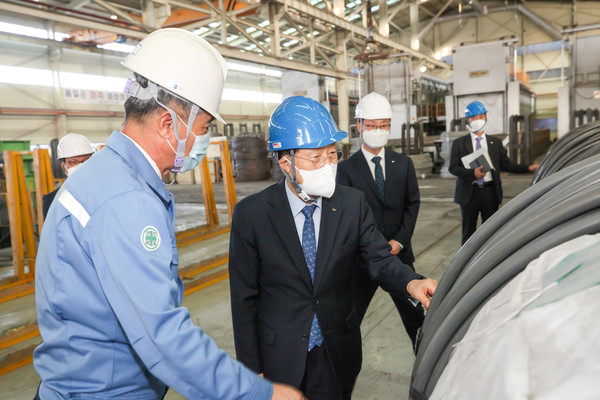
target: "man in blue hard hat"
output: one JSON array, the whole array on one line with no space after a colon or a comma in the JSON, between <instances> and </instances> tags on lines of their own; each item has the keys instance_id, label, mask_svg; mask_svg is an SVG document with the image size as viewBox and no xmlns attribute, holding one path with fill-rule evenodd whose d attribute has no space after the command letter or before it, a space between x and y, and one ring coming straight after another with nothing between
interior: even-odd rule
<instances>
[{"instance_id":1,"label":"man in blue hard hat","mask_svg":"<svg viewBox=\"0 0 600 400\"><path fill-rule=\"evenodd\" d=\"M484 128L487 121L487 111L484 105L478 101L473 101L465 108L465 116L470 134L454 140L451 150L449 171L457 177L454 200L461 207L462 221L462 244L464 245L476 229L479 213L483 223L497 211L503 199L500 171L523 174L536 171L539 165L516 164L509 159L500 139L485 135ZM492 163L490 171L483 172L483 165L475 169L471 168L465 168L461 159L479 149L486 151Z\"/></svg>"},{"instance_id":2,"label":"man in blue hard hat","mask_svg":"<svg viewBox=\"0 0 600 400\"><path fill-rule=\"evenodd\" d=\"M267 378L289 384L301 390L311 400L349 399L361 365L361 347L360 322L354 309L351 285L356 256L362 257L372 278L385 290L413 298L427 306L438 282L417 274L390 253L390 246L379 231L363 193L353 188L337 185L335 180L338 157L335 144L348 134L339 130L331 116L321 104L307 97L296 96L285 99L270 117L267 149L275 152L286 179L260 192L247 197L237 204L232 221L229 258L230 282L235 346L238 360Z\"/></svg>"}]
</instances>

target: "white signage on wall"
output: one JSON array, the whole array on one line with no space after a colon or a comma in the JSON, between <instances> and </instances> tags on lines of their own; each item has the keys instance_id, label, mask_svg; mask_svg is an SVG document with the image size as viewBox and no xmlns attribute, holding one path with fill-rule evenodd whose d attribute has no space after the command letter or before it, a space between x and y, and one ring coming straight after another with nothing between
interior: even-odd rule
<instances>
[{"instance_id":1,"label":"white signage on wall","mask_svg":"<svg viewBox=\"0 0 600 400\"><path fill-rule=\"evenodd\" d=\"M100 104L120 105L124 103L125 99L125 93L121 92L113 91L90 90L86 89L64 89L66 102L73 103Z\"/></svg>"}]
</instances>

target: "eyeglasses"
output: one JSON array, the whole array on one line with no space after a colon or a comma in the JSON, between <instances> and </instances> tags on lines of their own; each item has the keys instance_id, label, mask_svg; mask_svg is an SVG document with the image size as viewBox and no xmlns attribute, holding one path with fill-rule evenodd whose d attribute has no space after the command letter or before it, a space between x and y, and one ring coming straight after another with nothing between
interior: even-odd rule
<instances>
[{"instance_id":1,"label":"eyeglasses","mask_svg":"<svg viewBox=\"0 0 600 400\"><path fill-rule=\"evenodd\" d=\"M372 130L379 129L388 131L390 128L390 123L375 124L369 123L363 123L363 128L370 131Z\"/></svg>"},{"instance_id":2,"label":"eyeglasses","mask_svg":"<svg viewBox=\"0 0 600 400\"><path fill-rule=\"evenodd\" d=\"M294 154L294 157L313 162L315 169L322 168L326 163L328 159L332 165L342 159L342 152L340 151L329 152L328 156L323 154L309 158L301 157Z\"/></svg>"}]
</instances>

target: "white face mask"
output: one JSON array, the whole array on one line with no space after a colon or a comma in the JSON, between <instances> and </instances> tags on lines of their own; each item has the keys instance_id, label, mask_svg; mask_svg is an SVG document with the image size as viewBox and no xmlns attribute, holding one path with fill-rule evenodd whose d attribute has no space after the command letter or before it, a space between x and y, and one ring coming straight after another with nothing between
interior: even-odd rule
<instances>
[{"instance_id":1,"label":"white face mask","mask_svg":"<svg viewBox=\"0 0 600 400\"><path fill-rule=\"evenodd\" d=\"M72 167L68 168L67 167L66 174L68 176L72 176L75 171L82 165L80 164L78 164Z\"/></svg>"},{"instance_id":2,"label":"white face mask","mask_svg":"<svg viewBox=\"0 0 600 400\"><path fill-rule=\"evenodd\" d=\"M191 135L195 137L194 143L189 155L183 158L183 164L178 171L173 171L176 172L183 173L191 170L198 166L205 156L210 143L210 133L208 132L202 135L196 135L189 129L187 124L177 115L178 120L184 125ZM177 151L173 147L168 139L165 139L173 151L177 161Z\"/></svg>"},{"instance_id":3,"label":"white face mask","mask_svg":"<svg viewBox=\"0 0 600 400\"><path fill-rule=\"evenodd\" d=\"M333 164L327 164L320 168L315 170L304 170L296 167L296 169L301 175L303 179L303 183L299 185L303 192L311 196L330 198L334 194L336 185L337 163Z\"/></svg>"},{"instance_id":4,"label":"white face mask","mask_svg":"<svg viewBox=\"0 0 600 400\"><path fill-rule=\"evenodd\" d=\"M362 134L363 140L367 146L373 149L381 148L386 145L389 139L390 134L390 130L375 129L373 130L363 130Z\"/></svg>"},{"instance_id":5,"label":"white face mask","mask_svg":"<svg viewBox=\"0 0 600 400\"><path fill-rule=\"evenodd\" d=\"M487 121L486 120L478 119L479 120L475 120L471 121L468 125L469 129L472 133L477 133L483 130L484 127Z\"/></svg>"},{"instance_id":6,"label":"white face mask","mask_svg":"<svg viewBox=\"0 0 600 400\"><path fill-rule=\"evenodd\" d=\"M335 164L327 164L316 170L303 170L296 168L302 176L303 182L300 186L304 192L311 196L320 196L328 198L332 196L335 191L337 167L337 163Z\"/></svg>"},{"instance_id":7,"label":"white face mask","mask_svg":"<svg viewBox=\"0 0 600 400\"><path fill-rule=\"evenodd\" d=\"M195 137L194 143L189 155L184 158L184 162L182 167L179 173L183 173L192 170L198 166L205 156L208 148L210 144L210 134L206 132L206 134Z\"/></svg>"}]
</instances>

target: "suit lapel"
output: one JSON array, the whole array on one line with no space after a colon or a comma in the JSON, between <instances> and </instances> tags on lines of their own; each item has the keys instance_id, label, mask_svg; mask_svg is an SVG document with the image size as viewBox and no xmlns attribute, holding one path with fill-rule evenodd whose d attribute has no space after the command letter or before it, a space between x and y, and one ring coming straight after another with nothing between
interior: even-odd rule
<instances>
[{"instance_id":1,"label":"suit lapel","mask_svg":"<svg viewBox=\"0 0 600 400\"><path fill-rule=\"evenodd\" d=\"M384 199L381 198L374 179L367 161L361 149L354 154L351 158L354 162L356 167L363 178L368 184L371 189L378 200L383 203ZM387 160L386 165L387 167Z\"/></svg>"},{"instance_id":2,"label":"suit lapel","mask_svg":"<svg viewBox=\"0 0 600 400\"><path fill-rule=\"evenodd\" d=\"M498 146L500 142L497 138L492 138L491 136L487 135L486 134L486 138L488 153L493 164L497 162L494 160L498 157L496 157ZM496 169L497 167L496 165L492 165L492 168Z\"/></svg>"},{"instance_id":3,"label":"suit lapel","mask_svg":"<svg viewBox=\"0 0 600 400\"><path fill-rule=\"evenodd\" d=\"M396 177L396 173L398 168L397 164L397 160L393 151L385 149L385 196L387 197L394 190L393 185L398 185L398 180Z\"/></svg>"},{"instance_id":4,"label":"suit lapel","mask_svg":"<svg viewBox=\"0 0 600 400\"><path fill-rule=\"evenodd\" d=\"M290 258L297 269L308 288L312 291L313 286L308 268L306 264L300 241L296 234L297 230L284 186L286 183L285 178L278 186L274 196L268 201L271 209L268 214L272 225L277 232Z\"/></svg>"},{"instance_id":5,"label":"suit lapel","mask_svg":"<svg viewBox=\"0 0 600 400\"><path fill-rule=\"evenodd\" d=\"M465 135L464 147L465 145L466 153L467 155L472 153L474 151L472 141L471 136L469 133L466 137Z\"/></svg>"},{"instance_id":6,"label":"suit lapel","mask_svg":"<svg viewBox=\"0 0 600 400\"><path fill-rule=\"evenodd\" d=\"M335 193L330 199L322 198L322 204L321 217L318 248L317 253L315 277L315 286L314 293L318 293L322 280L326 273L329 264L329 260L332 250L339 224L341 219L342 209L338 202Z\"/></svg>"}]
</instances>

